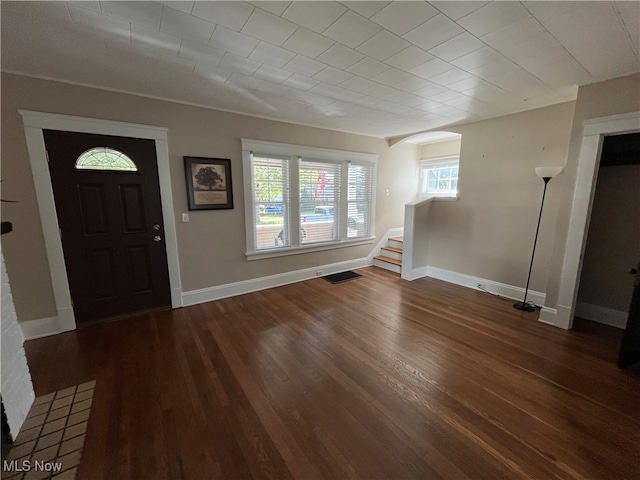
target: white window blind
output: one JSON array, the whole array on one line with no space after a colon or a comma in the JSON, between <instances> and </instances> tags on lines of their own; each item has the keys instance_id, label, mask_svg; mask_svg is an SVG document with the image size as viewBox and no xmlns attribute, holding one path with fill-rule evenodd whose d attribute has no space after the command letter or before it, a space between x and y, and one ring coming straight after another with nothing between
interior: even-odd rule
<instances>
[{"instance_id":1,"label":"white window blind","mask_svg":"<svg viewBox=\"0 0 640 480\"><path fill-rule=\"evenodd\" d=\"M256 154L251 156L251 174L252 180L253 204L254 243L256 250L290 246L291 242L290 225L289 180L289 158L280 158L273 156Z\"/></svg>"},{"instance_id":2,"label":"white window blind","mask_svg":"<svg viewBox=\"0 0 640 480\"><path fill-rule=\"evenodd\" d=\"M374 169L372 165L361 165L349 163L348 168L347 221L347 237L351 238L368 237L372 235L373 206L374 188Z\"/></svg>"},{"instance_id":3,"label":"white window blind","mask_svg":"<svg viewBox=\"0 0 640 480\"><path fill-rule=\"evenodd\" d=\"M301 243L305 244L337 240L339 236L341 168L341 164L301 159L299 172L300 204Z\"/></svg>"}]
</instances>

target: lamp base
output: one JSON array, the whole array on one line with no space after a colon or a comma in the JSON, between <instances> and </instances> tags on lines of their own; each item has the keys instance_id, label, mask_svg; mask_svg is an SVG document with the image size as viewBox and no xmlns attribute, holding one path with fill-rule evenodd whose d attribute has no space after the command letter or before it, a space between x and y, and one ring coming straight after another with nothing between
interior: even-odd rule
<instances>
[{"instance_id":1,"label":"lamp base","mask_svg":"<svg viewBox=\"0 0 640 480\"><path fill-rule=\"evenodd\" d=\"M535 311L535 307L531 306L529 303L521 302L517 302L513 304L513 307L519 310L530 312L531 312Z\"/></svg>"}]
</instances>

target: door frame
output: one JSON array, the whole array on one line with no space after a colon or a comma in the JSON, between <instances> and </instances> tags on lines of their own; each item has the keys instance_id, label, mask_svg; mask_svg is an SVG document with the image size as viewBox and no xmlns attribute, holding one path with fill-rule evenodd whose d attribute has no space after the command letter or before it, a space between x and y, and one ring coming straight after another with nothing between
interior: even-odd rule
<instances>
[{"instance_id":1,"label":"door frame","mask_svg":"<svg viewBox=\"0 0 640 480\"><path fill-rule=\"evenodd\" d=\"M172 308L182 307L182 296L177 239L171 182L167 134L167 128L83 117L30 111L26 110L18 110L22 117L25 136L32 172L55 301L57 314L55 331L48 333L53 334L76 329L76 325L60 234L60 230L49 169L43 130L56 130L83 133L118 136L154 140L155 144L163 219L165 230L165 240Z\"/></svg>"},{"instance_id":2,"label":"door frame","mask_svg":"<svg viewBox=\"0 0 640 480\"><path fill-rule=\"evenodd\" d=\"M570 213L568 233L566 241L560 280L557 311L553 324L561 328L572 329L576 305L583 260L596 185L604 136L640 132L640 112L588 119L583 122L583 131L577 169L575 188Z\"/></svg>"}]
</instances>

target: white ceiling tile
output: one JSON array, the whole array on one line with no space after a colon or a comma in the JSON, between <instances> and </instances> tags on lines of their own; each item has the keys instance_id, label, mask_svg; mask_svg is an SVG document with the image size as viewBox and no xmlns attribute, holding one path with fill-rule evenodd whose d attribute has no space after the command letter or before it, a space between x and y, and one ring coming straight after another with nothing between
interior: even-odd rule
<instances>
[{"instance_id":1,"label":"white ceiling tile","mask_svg":"<svg viewBox=\"0 0 640 480\"><path fill-rule=\"evenodd\" d=\"M231 76L232 72L228 70L221 68L198 63L195 67L194 75L206 78L208 80L218 82L224 82Z\"/></svg>"},{"instance_id":2,"label":"white ceiling tile","mask_svg":"<svg viewBox=\"0 0 640 480\"><path fill-rule=\"evenodd\" d=\"M323 32L323 35L339 42L352 48L359 46L380 31L381 27L356 13L348 11Z\"/></svg>"},{"instance_id":3,"label":"white ceiling tile","mask_svg":"<svg viewBox=\"0 0 640 480\"><path fill-rule=\"evenodd\" d=\"M375 85L363 91L362 93L376 98L383 98L388 95L391 95L397 91L393 88L382 85Z\"/></svg>"},{"instance_id":4,"label":"white ceiling tile","mask_svg":"<svg viewBox=\"0 0 640 480\"><path fill-rule=\"evenodd\" d=\"M424 50L429 50L434 47L463 33L465 30L441 13L429 20L418 27L412 30L402 37Z\"/></svg>"},{"instance_id":5,"label":"white ceiling tile","mask_svg":"<svg viewBox=\"0 0 640 480\"><path fill-rule=\"evenodd\" d=\"M640 5L636 2L619 1L614 3L614 7L617 11L629 35L629 39L635 51L636 55L640 56Z\"/></svg>"},{"instance_id":6,"label":"white ceiling tile","mask_svg":"<svg viewBox=\"0 0 640 480\"><path fill-rule=\"evenodd\" d=\"M102 13L123 19L133 23L149 26L159 30L162 13L162 7L159 3L145 1L125 2L101 1Z\"/></svg>"},{"instance_id":7,"label":"white ceiling tile","mask_svg":"<svg viewBox=\"0 0 640 480\"><path fill-rule=\"evenodd\" d=\"M242 1L197 1L192 11L192 15L199 17L216 24L221 25L236 31L240 31L253 11L254 7Z\"/></svg>"},{"instance_id":8,"label":"white ceiling tile","mask_svg":"<svg viewBox=\"0 0 640 480\"><path fill-rule=\"evenodd\" d=\"M261 42L248 57L250 59L261 63L265 63L277 67L281 67L293 58L296 54L285 49L263 42Z\"/></svg>"},{"instance_id":9,"label":"white ceiling tile","mask_svg":"<svg viewBox=\"0 0 640 480\"><path fill-rule=\"evenodd\" d=\"M469 73L457 68L452 69L438 75L431 77L430 80L435 83L446 86L450 84L464 80L472 77Z\"/></svg>"},{"instance_id":10,"label":"white ceiling tile","mask_svg":"<svg viewBox=\"0 0 640 480\"><path fill-rule=\"evenodd\" d=\"M404 50L384 60L386 63L399 69L407 71L428 61L434 58L432 55L413 45L411 45Z\"/></svg>"},{"instance_id":11,"label":"white ceiling tile","mask_svg":"<svg viewBox=\"0 0 640 480\"><path fill-rule=\"evenodd\" d=\"M455 82L449 83L446 87L457 92L465 92L475 88L482 84L489 85L488 83L484 81L477 77L470 76Z\"/></svg>"},{"instance_id":12,"label":"white ceiling tile","mask_svg":"<svg viewBox=\"0 0 640 480\"><path fill-rule=\"evenodd\" d=\"M241 32L264 41L278 46L283 44L296 30L297 26L279 17L259 9L255 9L242 29Z\"/></svg>"},{"instance_id":13,"label":"white ceiling tile","mask_svg":"<svg viewBox=\"0 0 640 480\"><path fill-rule=\"evenodd\" d=\"M433 48L428 52L448 62L449 62L469 53L473 52L485 46L485 44L474 36L465 31L464 33Z\"/></svg>"},{"instance_id":14,"label":"white ceiling tile","mask_svg":"<svg viewBox=\"0 0 640 480\"><path fill-rule=\"evenodd\" d=\"M255 6L267 11L275 15L280 16L287 8L291 2L287 1L258 1L256 2L248 2Z\"/></svg>"},{"instance_id":15,"label":"white ceiling tile","mask_svg":"<svg viewBox=\"0 0 640 480\"><path fill-rule=\"evenodd\" d=\"M430 85L419 89L412 93L421 97L428 98L434 95L448 91L445 87L435 84Z\"/></svg>"},{"instance_id":16,"label":"white ceiling tile","mask_svg":"<svg viewBox=\"0 0 640 480\"><path fill-rule=\"evenodd\" d=\"M317 85L320 81L298 74L294 74L282 83L283 84L296 89L306 91L312 88Z\"/></svg>"},{"instance_id":17,"label":"white ceiling tile","mask_svg":"<svg viewBox=\"0 0 640 480\"><path fill-rule=\"evenodd\" d=\"M365 57L360 61L353 65L347 69L349 72L365 78L370 78L379 74L390 68L388 66L376 60L369 57Z\"/></svg>"},{"instance_id":18,"label":"white ceiling tile","mask_svg":"<svg viewBox=\"0 0 640 480\"><path fill-rule=\"evenodd\" d=\"M341 84L341 87L357 92L361 92L366 89L377 85L373 82L364 78L356 76L346 81Z\"/></svg>"},{"instance_id":19,"label":"white ceiling tile","mask_svg":"<svg viewBox=\"0 0 640 480\"><path fill-rule=\"evenodd\" d=\"M72 19L77 28L87 29L124 40L130 40L131 31L129 22L105 15L85 8L72 5L68 5L69 11Z\"/></svg>"},{"instance_id":20,"label":"white ceiling tile","mask_svg":"<svg viewBox=\"0 0 640 480\"><path fill-rule=\"evenodd\" d=\"M185 58L193 60L199 63L215 66L219 64L225 54L225 52L221 50L208 46L192 42L187 40L183 40L180 47L179 56Z\"/></svg>"},{"instance_id":21,"label":"white ceiling tile","mask_svg":"<svg viewBox=\"0 0 640 480\"><path fill-rule=\"evenodd\" d=\"M409 42L408 42L393 34L385 30L383 30L365 42L356 49L364 54L379 60L384 60L400 52L410 46Z\"/></svg>"},{"instance_id":22,"label":"white ceiling tile","mask_svg":"<svg viewBox=\"0 0 640 480\"><path fill-rule=\"evenodd\" d=\"M322 63L304 56L300 55L296 55L293 59L283 66L283 68L292 72L309 77L314 75L324 69L326 65Z\"/></svg>"},{"instance_id":23,"label":"white ceiling tile","mask_svg":"<svg viewBox=\"0 0 640 480\"><path fill-rule=\"evenodd\" d=\"M445 72L455 67L437 58L435 58L421 65L410 70L410 73L426 79Z\"/></svg>"},{"instance_id":24,"label":"white ceiling tile","mask_svg":"<svg viewBox=\"0 0 640 480\"><path fill-rule=\"evenodd\" d=\"M457 67L468 71L493 62L497 62L505 59L505 57L490 47L486 46L449 62Z\"/></svg>"},{"instance_id":25,"label":"white ceiling tile","mask_svg":"<svg viewBox=\"0 0 640 480\"><path fill-rule=\"evenodd\" d=\"M340 70L330 66L329 66L317 74L312 77L318 80L324 82L336 85L348 80L353 77L353 75L342 70Z\"/></svg>"},{"instance_id":26,"label":"white ceiling tile","mask_svg":"<svg viewBox=\"0 0 640 480\"><path fill-rule=\"evenodd\" d=\"M292 91L290 88L284 85L276 83L267 80L263 80L256 90L274 95L283 96L288 94Z\"/></svg>"},{"instance_id":27,"label":"white ceiling tile","mask_svg":"<svg viewBox=\"0 0 640 480\"><path fill-rule=\"evenodd\" d=\"M486 78L491 76L500 75L519 69L519 67L513 62L505 57L488 63L484 63L479 67L468 69L469 73L470 73L481 78Z\"/></svg>"},{"instance_id":28,"label":"white ceiling tile","mask_svg":"<svg viewBox=\"0 0 640 480\"><path fill-rule=\"evenodd\" d=\"M318 95L331 96L342 91L340 87L333 85L321 82L309 91ZM336 100L332 100L332 104L333 102Z\"/></svg>"},{"instance_id":29,"label":"white ceiling tile","mask_svg":"<svg viewBox=\"0 0 640 480\"><path fill-rule=\"evenodd\" d=\"M146 27L140 25L132 24L131 27L131 43L138 46L142 46L150 49L163 51L177 55L179 51L182 39L175 36Z\"/></svg>"},{"instance_id":30,"label":"white ceiling tile","mask_svg":"<svg viewBox=\"0 0 640 480\"><path fill-rule=\"evenodd\" d=\"M393 87L402 82L410 80L415 77L408 73L395 68L391 68L372 78L372 80L378 83L389 86Z\"/></svg>"},{"instance_id":31,"label":"white ceiling tile","mask_svg":"<svg viewBox=\"0 0 640 480\"><path fill-rule=\"evenodd\" d=\"M481 37L482 41L499 51L506 50L518 44L543 34L545 31L541 24L533 16L528 16L504 27L494 31Z\"/></svg>"},{"instance_id":32,"label":"white ceiling tile","mask_svg":"<svg viewBox=\"0 0 640 480\"><path fill-rule=\"evenodd\" d=\"M514 2L505 1L501 2L492 2L458 20L457 23L463 27L468 31L478 37L497 30L517 21L529 15L529 11L524 8L520 2Z\"/></svg>"},{"instance_id":33,"label":"white ceiling tile","mask_svg":"<svg viewBox=\"0 0 640 480\"><path fill-rule=\"evenodd\" d=\"M443 103L452 101L453 100L458 99L461 97L469 98L457 92L451 90L447 90L434 95L428 97L432 100Z\"/></svg>"},{"instance_id":34,"label":"white ceiling tile","mask_svg":"<svg viewBox=\"0 0 640 480\"><path fill-rule=\"evenodd\" d=\"M364 55L340 44L335 44L316 58L316 59L324 63L341 69L345 69L362 59Z\"/></svg>"},{"instance_id":35,"label":"white ceiling tile","mask_svg":"<svg viewBox=\"0 0 640 480\"><path fill-rule=\"evenodd\" d=\"M524 7L540 21L544 21L559 17L585 7L586 2L578 1L555 1L531 1L523 2Z\"/></svg>"},{"instance_id":36,"label":"white ceiling tile","mask_svg":"<svg viewBox=\"0 0 640 480\"><path fill-rule=\"evenodd\" d=\"M177 1L161 1L157 3L159 3L180 11L184 13L190 14L193 8L195 1L183 1L179 0Z\"/></svg>"},{"instance_id":37,"label":"white ceiling tile","mask_svg":"<svg viewBox=\"0 0 640 480\"><path fill-rule=\"evenodd\" d=\"M293 73L279 68L268 65L263 65L252 75L256 78L258 78L276 83L281 83L291 76Z\"/></svg>"},{"instance_id":38,"label":"white ceiling tile","mask_svg":"<svg viewBox=\"0 0 640 480\"><path fill-rule=\"evenodd\" d=\"M215 28L214 24L205 20L186 14L165 6L163 6L163 11L160 29L163 32L205 44L208 43Z\"/></svg>"},{"instance_id":39,"label":"white ceiling tile","mask_svg":"<svg viewBox=\"0 0 640 480\"><path fill-rule=\"evenodd\" d=\"M233 73L226 81L226 83L236 87L248 89L257 89L259 85L263 82L263 80L249 76L237 73Z\"/></svg>"},{"instance_id":40,"label":"white ceiling tile","mask_svg":"<svg viewBox=\"0 0 640 480\"><path fill-rule=\"evenodd\" d=\"M260 63L230 53L226 53L224 57L218 65L222 68L246 75L252 75L261 65Z\"/></svg>"},{"instance_id":41,"label":"white ceiling tile","mask_svg":"<svg viewBox=\"0 0 640 480\"><path fill-rule=\"evenodd\" d=\"M282 15L282 17L287 19L296 24L318 33L322 33L348 10L337 2L319 1L297 2L293 1Z\"/></svg>"},{"instance_id":42,"label":"white ceiling tile","mask_svg":"<svg viewBox=\"0 0 640 480\"><path fill-rule=\"evenodd\" d=\"M432 84L431 82L422 78L416 76L412 76L412 77L395 85L394 88L407 92L413 92L422 88L424 88Z\"/></svg>"},{"instance_id":43,"label":"white ceiling tile","mask_svg":"<svg viewBox=\"0 0 640 480\"><path fill-rule=\"evenodd\" d=\"M216 27L209 44L214 47L241 56L246 57L256 48L259 43L259 41L254 38L244 34L240 33L234 31L218 25Z\"/></svg>"},{"instance_id":44,"label":"white ceiling tile","mask_svg":"<svg viewBox=\"0 0 640 480\"><path fill-rule=\"evenodd\" d=\"M392 2L370 19L397 35L401 36L433 17L439 12L437 10L425 2L411 1L413 2Z\"/></svg>"},{"instance_id":45,"label":"white ceiling tile","mask_svg":"<svg viewBox=\"0 0 640 480\"><path fill-rule=\"evenodd\" d=\"M455 21L484 6L488 2L476 1L431 1L430 4L435 7L450 18Z\"/></svg>"},{"instance_id":46,"label":"white ceiling tile","mask_svg":"<svg viewBox=\"0 0 640 480\"><path fill-rule=\"evenodd\" d=\"M284 48L301 54L310 58L315 58L324 52L334 44L335 42L312 31L302 28L298 28L295 32L283 45Z\"/></svg>"},{"instance_id":47,"label":"white ceiling tile","mask_svg":"<svg viewBox=\"0 0 640 480\"><path fill-rule=\"evenodd\" d=\"M391 2L377 1L345 1L341 3L350 9L354 11L367 18L369 18L378 12L383 8Z\"/></svg>"}]
</instances>

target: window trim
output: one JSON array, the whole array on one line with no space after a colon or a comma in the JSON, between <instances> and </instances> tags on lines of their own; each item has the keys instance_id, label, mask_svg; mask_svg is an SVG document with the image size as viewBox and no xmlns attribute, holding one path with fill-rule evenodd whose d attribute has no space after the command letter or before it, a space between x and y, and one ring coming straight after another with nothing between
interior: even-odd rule
<instances>
[{"instance_id":1,"label":"window trim","mask_svg":"<svg viewBox=\"0 0 640 480\"><path fill-rule=\"evenodd\" d=\"M456 165L458 168L458 183L459 181L459 165L460 157L459 153L454 155L444 156L428 159L424 159L420 160L418 169L419 183L418 198L429 198L433 197L438 198L459 198L459 183L455 194L448 192L427 192L423 191L424 181L422 172L423 168L435 168L447 165Z\"/></svg>"},{"instance_id":2,"label":"window trim","mask_svg":"<svg viewBox=\"0 0 640 480\"><path fill-rule=\"evenodd\" d=\"M246 258L251 260L292 255L374 243L375 237L376 179L378 155L372 154L297 145L242 138L243 176L245 208ZM265 155L273 155L279 157L290 157L291 161L298 161L298 168L290 168L289 176L291 182L298 183L300 159L314 161L338 163L342 165L355 164L372 166L373 195L371 201L371 213L370 236L350 239L343 237L339 240L304 245L300 243L299 234L292 237L290 246L263 250L256 250L254 245L255 225L253 200L252 195L253 191L251 161L253 152ZM299 192L290 192L298 194L290 196L292 221L291 230L295 233L299 222L299 199Z\"/></svg>"}]
</instances>

